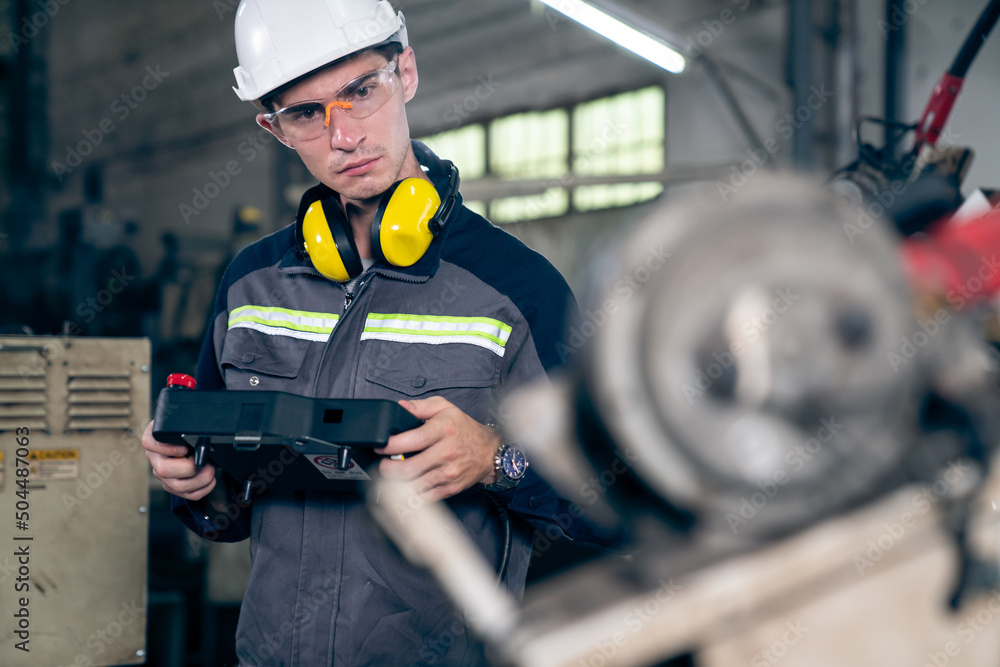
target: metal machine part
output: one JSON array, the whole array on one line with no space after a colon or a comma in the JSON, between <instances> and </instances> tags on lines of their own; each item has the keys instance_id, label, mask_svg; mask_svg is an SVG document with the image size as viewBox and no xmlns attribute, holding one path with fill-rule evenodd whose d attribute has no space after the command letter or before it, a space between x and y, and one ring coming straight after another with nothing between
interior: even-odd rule
<instances>
[{"instance_id":1,"label":"metal machine part","mask_svg":"<svg viewBox=\"0 0 1000 667\"><path fill-rule=\"evenodd\" d=\"M656 499L691 516L695 528L747 540L783 534L870 497L879 484L898 473L919 426L914 416L926 390L928 366L923 356L892 365L886 355L919 330L895 241L888 230L876 224L856 238L844 233L844 222L852 219L849 210L808 180L761 177L722 203L707 194L666 205L641 221L621 245L606 256L589 291L588 312L615 304L616 312L592 338L582 364L578 433L596 470L603 470L624 454L639 491L619 484L608 491L627 515L638 497ZM635 285L627 299L616 292L623 277ZM769 507L750 522L745 515L755 511L764 498ZM670 256L658 266L649 260L654 253Z\"/></svg>"},{"instance_id":2,"label":"metal machine part","mask_svg":"<svg viewBox=\"0 0 1000 667\"><path fill-rule=\"evenodd\" d=\"M145 664L146 637L149 471L139 438L150 417L150 347L147 339L98 339L22 336L0 336L0 592L0 663L6 667L89 664L95 666Z\"/></svg>"},{"instance_id":3,"label":"metal machine part","mask_svg":"<svg viewBox=\"0 0 1000 667\"><path fill-rule=\"evenodd\" d=\"M624 523L637 538L630 559L609 557L563 574L526 593L524 609L514 611L471 566L446 558L451 547L424 539L440 517L401 496L393 502L413 510L402 523L383 506L372 511L399 545L429 567L490 648L497 664L522 666L599 664L640 666L693 650L698 665L767 664L776 656L789 665L915 663L946 650L952 665L995 665L1000 636L988 632L956 660L952 642L964 628L946 611L949 605L974 614L992 604L987 594L1000 578L996 511L1000 476L988 473L997 438L997 364L979 331L976 311L952 310L912 278L913 254L888 224L878 221L859 231L856 212L815 183L796 177L759 175L725 202L704 193L664 203L624 232L621 243L605 245L593 268L584 303L585 320L569 337L578 362L574 375L520 390L505 405L507 436L524 447L533 467L594 518ZM843 639L859 627L882 638L876 647ZM488 624L474 609L492 600Z\"/></svg>"}]
</instances>

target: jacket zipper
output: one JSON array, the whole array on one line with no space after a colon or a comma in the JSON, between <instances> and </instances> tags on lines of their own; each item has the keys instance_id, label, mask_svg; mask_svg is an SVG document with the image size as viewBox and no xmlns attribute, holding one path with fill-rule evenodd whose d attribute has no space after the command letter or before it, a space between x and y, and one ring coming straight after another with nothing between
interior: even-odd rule
<instances>
[{"instance_id":1,"label":"jacket zipper","mask_svg":"<svg viewBox=\"0 0 1000 667\"><path fill-rule=\"evenodd\" d=\"M346 314L357 295L360 294L366 283L366 276L362 274L354 286L355 292L345 291L345 304L343 314L346 315Z\"/></svg>"},{"instance_id":2,"label":"jacket zipper","mask_svg":"<svg viewBox=\"0 0 1000 667\"><path fill-rule=\"evenodd\" d=\"M345 289L345 305L338 324L330 335L330 339L324 344L324 348L319 363L321 369L326 359L326 355L333 338L342 327L342 324L352 304L367 284L367 279L373 271L372 267L368 267L370 268L362 273L355 284L353 293ZM318 373L313 382L310 395L315 396L321 375Z\"/></svg>"}]
</instances>

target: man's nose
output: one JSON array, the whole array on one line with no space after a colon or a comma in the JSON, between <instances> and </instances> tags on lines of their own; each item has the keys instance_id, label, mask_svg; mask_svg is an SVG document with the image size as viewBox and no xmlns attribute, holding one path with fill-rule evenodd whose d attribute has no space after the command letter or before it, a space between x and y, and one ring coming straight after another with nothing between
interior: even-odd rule
<instances>
[{"instance_id":1,"label":"man's nose","mask_svg":"<svg viewBox=\"0 0 1000 667\"><path fill-rule=\"evenodd\" d=\"M330 107L330 121L328 131L331 144L331 148L349 151L355 149L365 135L364 127L360 120L351 117L336 107Z\"/></svg>"}]
</instances>

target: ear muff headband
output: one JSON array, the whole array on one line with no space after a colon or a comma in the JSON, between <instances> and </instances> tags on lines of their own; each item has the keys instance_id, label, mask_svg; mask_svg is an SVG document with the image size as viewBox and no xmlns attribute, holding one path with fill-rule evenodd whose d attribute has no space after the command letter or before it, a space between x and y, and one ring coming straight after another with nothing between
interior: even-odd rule
<instances>
[{"instance_id":1,"label":"ear muff headband","mask_svg":"<svg viewBox=\"0 0 1000 667\"><path fill-rule=\"evenodd\" d=\"M363 268L352 234L346 228L346 222L337 202L332 199L325 199L311 203L302 218L302 237L303 245L315 268L324 276L335 281L344 282L360 274Z\"/></svg>"}]
</instances>

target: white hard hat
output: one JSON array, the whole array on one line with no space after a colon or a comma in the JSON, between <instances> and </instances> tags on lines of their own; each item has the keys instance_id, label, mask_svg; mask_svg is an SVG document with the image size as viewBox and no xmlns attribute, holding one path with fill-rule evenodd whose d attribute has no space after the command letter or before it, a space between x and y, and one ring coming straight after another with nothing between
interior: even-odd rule
<instances>
[{"instance_id":1,"label":"white hard hat","mask_svg":"<svg viewBox=\"0 0 1000 667\"><path fill-rule=\"evenodd\" d=\"M239 66L234 69L237 85L234 90L242 101L256 101L278 88L312 71L358 51L390 41L399 42L404 49L408 44L403 13L394 11L388 0L241 0L235 18L235 37Z\"/></svg>"}]
</instances>

